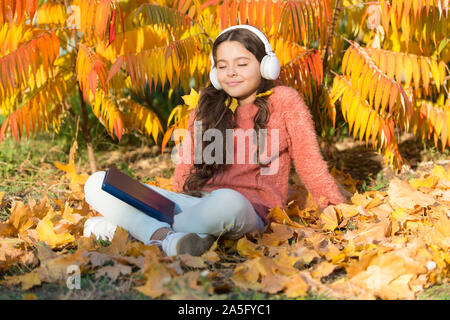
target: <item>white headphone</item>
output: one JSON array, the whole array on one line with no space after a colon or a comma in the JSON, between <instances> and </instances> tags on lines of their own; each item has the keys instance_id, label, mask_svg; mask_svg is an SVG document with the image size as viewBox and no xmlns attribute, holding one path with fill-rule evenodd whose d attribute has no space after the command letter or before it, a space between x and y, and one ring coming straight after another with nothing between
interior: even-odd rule
<instances>
[{"instance_id":1,"label":"white headphone","mask_svg":"<svg viewBox=\"0 0 450 320\"><path fill-rule=\"evenodd\" d=\"M272 48L269 42L265 36L261 31L254 27L249 25L236 25L228 28L224 30L218 35L216 39L222 34L230 30L239 28L243 28L251 31L259 37L265 46L266 55L263 58L260 64L260 69L261 75L264 79L273 80L277 79L279 75L280 71L280 63L278 59L274 53L273 54ZM213 56L211 52L211 57L212 65L210 73L210 79L212 84L217 90L221 90L222 88L218 80L217 73L217 69L214 63Z\"/></svg>"}]
</instances>

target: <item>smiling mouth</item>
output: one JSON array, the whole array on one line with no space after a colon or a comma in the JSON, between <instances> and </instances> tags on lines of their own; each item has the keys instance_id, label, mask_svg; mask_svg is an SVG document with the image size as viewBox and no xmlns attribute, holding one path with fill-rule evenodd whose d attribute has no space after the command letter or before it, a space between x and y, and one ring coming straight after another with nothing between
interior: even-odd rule
<instances>
[{"instance_id":1,"label":"smiling mouth","mask_svg":"<svg viewBox=\"0 0 450 320\"><path fill-rule=\"evenodd\" d=\"M228 82L227 85L236 85L242 83L240 82Z\"/></svg>"}]
</instances>

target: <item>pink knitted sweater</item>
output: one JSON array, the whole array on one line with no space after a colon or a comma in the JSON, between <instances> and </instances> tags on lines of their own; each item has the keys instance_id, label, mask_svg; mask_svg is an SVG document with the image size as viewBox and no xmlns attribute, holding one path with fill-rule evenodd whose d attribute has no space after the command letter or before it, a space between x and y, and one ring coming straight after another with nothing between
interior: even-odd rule
<instances>
[{"instance_id":1,"label":"pink knitted sweater","mask_svg":"<svg viewBox=\"0 0 450 320\"><path fill-rule=\"evenodd\" d=\"M266 148L268 157L274 157L271 153L271 129L278 129L279 148L278 153L278 171L274 174L261 174L261 169L259 165L250 163L248 155L249 147L248 137L246 143L238 145L235 136L235 162L229 169L216 177L212 185L211 178L202 190L209 192L221 188L229 188L238 191L249 199L258 214L266 224L270 222L267 218L268 211L277 205L283 209L287 200L289 174L292 160L296 171L315 201L323 208L330 204L338 204L346 201L343 195L339 192L334 179L330 174L320 151L310 111L301 96L295 89L285 86L276 86L268 99L269 103L270 118L267 124ZM188 123L188 134L185 138L191 138L191 162L186 164L182 160L175 169L173 184L176 191L180 193L194 159L194 121L195 109L190 112ZM237 127L246 130L254 127L253 119L258 109L254 102L239 107L235 110ZM245 152L245 164L239 164L236 159L238 150ZM271 165L275 165L274 158Z\"/></svg>"}]
</instances>

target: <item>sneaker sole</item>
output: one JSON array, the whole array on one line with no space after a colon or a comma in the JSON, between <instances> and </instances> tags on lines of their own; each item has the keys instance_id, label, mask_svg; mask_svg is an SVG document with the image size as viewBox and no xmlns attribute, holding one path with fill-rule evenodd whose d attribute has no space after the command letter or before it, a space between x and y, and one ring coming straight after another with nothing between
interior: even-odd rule
<instances>
[{"instance_id":1,"label":"sneaker sole","mask_svg":"<svg viewBox=\"0 0 450 320\"><path fill-rule=\"evenodd\" d=\"M200 256L210 248L216 239L216 237L209 235L204 238L199 237L196 233L190 233L185 236L179 240L176 248L178 254L182 254L187 253L193 256Z\"/></svg>"}]
</instances>

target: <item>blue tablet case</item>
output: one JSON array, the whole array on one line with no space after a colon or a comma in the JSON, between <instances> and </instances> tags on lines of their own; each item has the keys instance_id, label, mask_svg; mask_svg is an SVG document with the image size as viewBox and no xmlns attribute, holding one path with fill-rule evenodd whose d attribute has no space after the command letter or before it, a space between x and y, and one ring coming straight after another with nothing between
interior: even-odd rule
<instances>
[{"instance_id":1,"label":"blue tablet case","mask_svg":"<svg viewBox=\"0 0 450 320\"><path fill-rule=\"evenodd\" d=\"M130 177L113 166L111 166L106 173L101 188L106 192L125 202L150 216L161 221L169 223L172 227L174 218L174 211L175 203L160 194L145 186L140 182Z\"/></svg>"}]
</instances>

